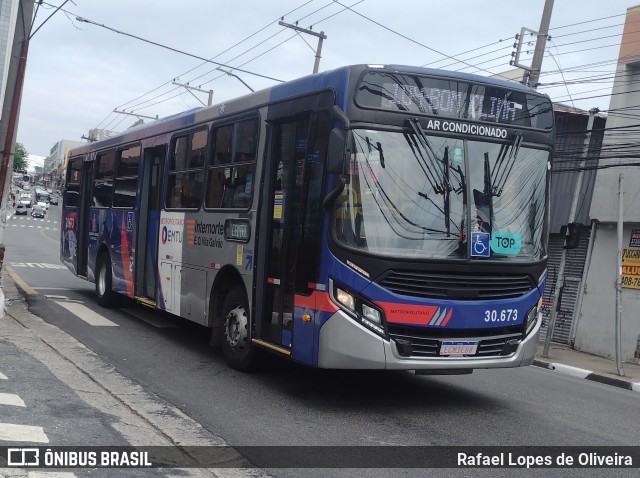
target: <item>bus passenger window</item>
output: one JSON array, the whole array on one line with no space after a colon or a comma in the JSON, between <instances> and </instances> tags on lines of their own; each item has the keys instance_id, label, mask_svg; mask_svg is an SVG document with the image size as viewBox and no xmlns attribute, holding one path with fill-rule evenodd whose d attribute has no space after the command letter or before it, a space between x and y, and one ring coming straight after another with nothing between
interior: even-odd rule
<instances>
[{"instance_id":1,"label":"bus passenger window","mask_svg":"<svg viewBox=\"0 0 640 478\"><path fill-rule=\"evenodd\" d=\"M95 207L112 207L113 182L115 155L115 151L113 150L108 152L99 154L97 160L97 166L95 174L93 189L93 196L92 205Z\"/></svg>"},{"instance_id":2,"label":"bus passenger window","mask_svg":"<svg viewBox=\"0 0 640 478\"><path fill-rule=\"evenodd\" d=\"M215 152L212 163L214 165L223 165L231 163L232 154L231 150L231 146L233 130L233 125L218 128L215 133Z\"/></svg>"},{"instance_id":3,"label":"bus passenger window","mask_svg":"<svg viewBox=\"0 0 640 478\"><path fill-rule=\"evenodd\" d=\"M170 170L168 174L165 206L171 209L199 209L202 201L202 193L204 186L204 164L208 133L206 128L183 136L177 137L174 141L173 154L170 161Z\"/></svg>"},{"instance_id":4,"label":"bus passenger window","mask_svg":"<svg viewBox=\"0 0 640 478\"><path fill-rule=\"evenodd\" d=\"M240 121L232 125L223 126L216 129L214 133L215 143L212 153L212 166L209 170L206 198L205 203L207 208L225 208L246 209L250 207L253 199L256 149L258 140L259 124L257 117L252 119Z\"/></svg>"}]
</instances>

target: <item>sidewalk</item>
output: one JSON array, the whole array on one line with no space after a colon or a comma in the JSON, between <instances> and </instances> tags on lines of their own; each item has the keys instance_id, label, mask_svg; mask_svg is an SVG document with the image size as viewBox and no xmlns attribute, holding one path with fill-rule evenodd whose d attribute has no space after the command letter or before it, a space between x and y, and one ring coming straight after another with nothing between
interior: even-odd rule
<instances>
[{"instance_id":1,"label":"sidewalk","mask_svg":"<svg viewBox=\"0 0 640 478\"><path fill-rule=\"evenodd\" d=\"M539 342L538 349L533 365L578 377L622 388L640 393L640 364L625 362L622 365L624 376L618 375L615 360L605 358L571 349L567 344L550 343L548 357L543 357L544 342Z\"/></svg>"}]
</instances>

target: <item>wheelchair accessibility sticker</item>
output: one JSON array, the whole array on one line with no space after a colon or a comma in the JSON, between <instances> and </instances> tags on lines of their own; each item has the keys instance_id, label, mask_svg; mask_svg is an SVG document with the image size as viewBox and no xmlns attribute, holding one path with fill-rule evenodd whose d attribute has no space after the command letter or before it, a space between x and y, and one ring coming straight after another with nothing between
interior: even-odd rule
<instances>
[{"instance_id":1,"label":"wheelchair accessibility sticker","mask_svg":"<svg viewBox=\"0 0 640 478\"><path fill-rule=\"evenodd\" d=\"M490 234L483 232L471 232L471 257L490 257Z\"/></svg>"}]
</instances>

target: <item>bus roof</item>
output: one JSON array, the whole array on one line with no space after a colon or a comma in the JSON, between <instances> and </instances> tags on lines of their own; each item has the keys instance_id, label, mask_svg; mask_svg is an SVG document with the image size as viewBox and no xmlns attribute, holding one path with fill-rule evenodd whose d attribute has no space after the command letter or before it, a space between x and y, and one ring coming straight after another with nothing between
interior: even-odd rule
<instances>
[{"instance_id":1,"label":"bus roof","mask_svg":"<svg viewBox=\"0 0 640 478\"><path fill-rule=\"evenodd\" d=\"M70 151L70 156L73 156L111 147L120 144L137 141L147 137L158 135L245 110L259 107L268 103L326 88L335 88L338 94L337 101L339 105L344 107L344 95L351 79L368 69L383 69L432 76L443 76L473 83L477 82L530 93L536 95L545 96L522 84L493 77L488 77L468 73L404 65L373 65L362 64L346 66L298 78L215 105L195 108L159 119L149 124L145 124L130 128L115 136L81 146Z\"/></svg>"}]
</instances>

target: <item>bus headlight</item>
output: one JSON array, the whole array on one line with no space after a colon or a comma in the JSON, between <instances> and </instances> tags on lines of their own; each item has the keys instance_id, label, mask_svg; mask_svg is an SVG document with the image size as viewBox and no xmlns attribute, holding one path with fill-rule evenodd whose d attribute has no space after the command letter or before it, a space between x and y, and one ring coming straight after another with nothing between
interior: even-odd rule
<instances>
[{"instance_id":1,"label":"bus headlight","mask_svg":"<svg viewBox=\"0 0 640 478\"><path fill-rule=\"evenodd\" d=\"M386 329L384 323L384 313L372 303L357 295L347 291L343 288L335 284L330 280L331 297L336 304L350 316L364 326L381 336L385 338L387 337Z\"/></svg>"},{"instance_id":2,"label":"bus headlight","mask_svg":"<svg viewBox=\"0 0 640 478\"><path fill-rule=\"evenodd\" d=\"M353 295L337 287L336 286L335 292L335 296L337 301L351 311L355 313L355 299Z\"/></svg>"},{"instance_id":3,"label":"bus headlight","mask_svg":"<svg viewBox=\"0 0 640 478\"><path fill-rule=\"evenodd\" d=\"M364 318L377 324L381 325L382 321L381 318L380 311L367 305L363 303L362 306L362 314Z\"/></svg>"}]
</instances>

